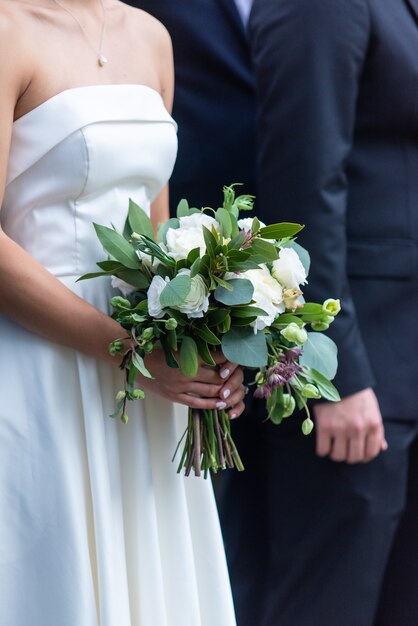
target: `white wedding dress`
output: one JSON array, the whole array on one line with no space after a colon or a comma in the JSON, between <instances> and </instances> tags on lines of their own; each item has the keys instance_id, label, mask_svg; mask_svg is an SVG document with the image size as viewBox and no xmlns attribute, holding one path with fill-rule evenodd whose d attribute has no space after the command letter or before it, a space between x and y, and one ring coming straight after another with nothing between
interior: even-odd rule
<instances>
[{"instance_id":1,"label":"white wedding dress","mask_svg":"<svg viewBox=\"0 0 418 626\"><path fill-rule=\"evenodd\" d=\"M0 626L234 626L235 620L221 535L210 481L178 475L171 459L178 439L185 426L186 411L148 393L145 400L130 404L128 426L109 418L122 379L118 369L34 335L0 315ZM97 270L95 262L106 257L96 237L92 222L124 228L129 196L146 210L171 173L176 155L176 128L158 92L141 84L75 87L57 94L15 122L14 126L5 196L0 218L4 231L68 287L105 312L113 292L108 277L75 283L80 274Z\"/></svg>"}]
</instances>

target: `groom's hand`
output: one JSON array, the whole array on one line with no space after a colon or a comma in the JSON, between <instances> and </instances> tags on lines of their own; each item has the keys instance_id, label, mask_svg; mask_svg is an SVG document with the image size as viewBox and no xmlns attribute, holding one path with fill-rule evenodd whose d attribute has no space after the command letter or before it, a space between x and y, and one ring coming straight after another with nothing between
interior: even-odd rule
<instances>
[{"instance_id":1,"label":"groom's hand","mask_svg":"<svg viewBox=\"0 0 418 626\"><path fill-rule=\"evenodd\" d=\"M353 463L366 462L372 460L383 450L387 450L387 443L385 439L382 418L377 399L372 389L368 388L344 398L340 401L335 403L329 402L318 404L314 406L316 438L316 451L319 456L328 456L335 461Z\"/></svg>"}]
</instances>

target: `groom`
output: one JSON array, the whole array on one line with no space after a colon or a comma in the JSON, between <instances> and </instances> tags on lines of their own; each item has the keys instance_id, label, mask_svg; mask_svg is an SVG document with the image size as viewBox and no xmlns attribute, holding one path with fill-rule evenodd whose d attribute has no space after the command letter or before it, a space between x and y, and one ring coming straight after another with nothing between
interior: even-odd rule
<instances>
[{"instance_id":1,"label":"groom","mask_svg":"<svg viewBox=\"0 0 418 626\"><path fill-rule=\"evenodd\" d=\"M229 507L227 534L241 536L230 561L240 626L415 626L418 622L418 408L416 393L418 381L418 0L255 0L250 24L259 99L258 213L265 222L292 220L307 225L298 240L311 252L312 269L305 297L316 302L331 296L341 299L343 309L330 332L339 347L340 370L336 382L343 400L336 404L319 403L315 409L316 435L304 438L294 417L278 427L264 424L248 445L253 455L252 466L247 465L248 485L243 486L241 477L233 475L225 501ZM249 544L259 559L243 568L240 559ZM247 520L246 500L250 500L258 515ZM246 428L242 420L235 427Z\"/></svg>"}]
</instances>

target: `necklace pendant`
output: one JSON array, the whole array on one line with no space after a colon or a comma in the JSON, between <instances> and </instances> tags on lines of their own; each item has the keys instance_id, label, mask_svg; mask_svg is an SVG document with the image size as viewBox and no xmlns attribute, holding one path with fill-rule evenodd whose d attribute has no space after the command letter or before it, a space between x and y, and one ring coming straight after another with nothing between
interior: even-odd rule
<instances>
[{"instance_id":1,"label":"necklace pendant","mask_svg":"<svg viewBox=\"0 0 418 626\"><path fill-rule=\"evenodd\" d=\"M103 55L101 53L98 58L98 63L100 67L102 67L108 63L108 59Z\"/></svg>"}]
</instances>

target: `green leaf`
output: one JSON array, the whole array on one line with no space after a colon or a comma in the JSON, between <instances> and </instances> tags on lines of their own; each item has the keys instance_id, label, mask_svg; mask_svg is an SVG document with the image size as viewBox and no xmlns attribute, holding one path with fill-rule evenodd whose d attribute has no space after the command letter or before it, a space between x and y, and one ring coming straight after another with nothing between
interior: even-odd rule
<instances>
[{"instance_id":1,"label":"green leaf","mask_svg":"<svg viewBox=\"0 0 418 626\"><path fill-rule=\"evenodd\" d=\"M245 241L246 239L246 232L242 231L243 232L239 232L236 236L234 236L228 244L228 249L231 250L239 250Z\"/></svg>"},{"instance_id":2,"label":"green leaf","mask_svg":"<svg viewBox=\"0 0 418 626\"><path fill-rule=\"evenodd\" d=\"M171 218L165 222L164 223L159 225L157 235L157 242L162 243L160 242L166 243L166 238L167 232L170 228L177 229L179 228L180 224L179 220L176 218Z\"/></svg>"},{"instance_id":3,"label":"green leaf","mask_svg":"<svg viewBox=\"0 0 418 626\"><path fill-rule=\"evenodd\" d=\"M106 272L111 273L112 273L116 270L120 269L124 269L123 265L117 261L110 260L106 260L106 261L97 262L98 267L99 267Z\"/></svg>"},{"instance_id":4,"label":"green leaf","mask_svg":"<svg viewBox=\"0 0 418 626\"><path fill-rule=\"evenodd\" d=\"M93 224L95 230L100 242L105 250L115 259L130 269L137 269L141 267L141 262L133 248L120 233L106 226L100 226L100 224Z\"/></svg>"},{"instance_id":5,"label":"green leaf","mask_svg":"<svg viewBox=\"0 0 418 626\"><path fill-rule=\"evenodd\" d=\"M327 377L323 376L320 372L312 368L304 367L304 374L314 383L315 383L324 399L335 402L340 400L341 398L339 393L335 386L329 381Z\"/></svg>"},{"instance_id":6,"label":"green leaf","mask_svg":"<svg viewBox=\"0 0 418 626\"><path fill-rule=\"evenodd\" d=\"M181 199L177 206L177 213L176 211L177 218L184 217L189 215L189 205L187 200L185 199Z\"/></svg>"},{"instance_id":7,"label":"green leaf","mask_svg":"<svg viewBox=\"0 0 418 626\"><path fill-rule=\"evenodd\" d=\"M209 229L204 226L202 226L203 236L204 234L204 239L206 247L206 251L209 256L209 257L214 258L215 256L215 251L218 244L217 240L214 235Z\"/></svg>"},{"instance_id":8,"label":"green leaf","mask_svg":"<svg viewBox=\"0 0 418 626\"><path fill-rule=\"evenodd\" d=\"M260 222L257 217L254 217L253 220L251 228L251 234L257 234L260 229Z\"/></svg>"},{"instance_id":9,"label":"green leaf","mask_svg":"<svg viewBox=\"0 0 418 626\"><path fill-rule=\"evenodd\" d=\"M233 261L228 261L228 270L231 272L237 273L238 272L242 272L253 269L260 269L260 268L259 264L254 261L250 260L246 260L246 261L237 262Z\"/></svg>"},{"instance_id":10,"label":"green leaf","mask_svg":"<svg viewBox=\"0 0 418 626\"><path fill-rule=\"evenodd\" d=\"M134 352L133 351L132 357L132 361L136 369L145 377L150 378L154 378L147 368L146 367L143 359L138 353Z\"/></svg>"},{"instance_id":11,"label":"green leaf","mask_svg":"<svg viewBox=\"0 0 418 626\"><path fill-rule=\"evenodd\" d=\"M167 341L167 338L162 334L161 334L159 339L164 352L165 357L167 365L172 368L176 368L176 370L179 366L175 358Z\"/></svg>"},{"instance_id":12,"label":"green leaf","mask_svg":"<svg viewBox=\"0 0 418 626\"><path fill-rule=\"evenodd\" d=\"M284 313L275 319L274 324L273 324L275 328L283 328L287 326L287 325L291 323L295 323L299 325L299 326L303 326L303 321L298 317L292 314Z\"/></svg>"},{"instance_id":13,"label":"green leaf","mask_svg":"<svg viewBox=\"0 0 418 626\"><path fill-rule=\"evenodd\" d=\"M124 269L116 272L114 275L123 280L134 287L138 290L147 290L149 286L150 282L149 280L142 272L128 269Z\"/></svg>"},{"instance_id":14,"label":"green leaf","mask_svg":"<svg viewBox=\"0 0 418 626\"><path fill-rule=\"evenodd\" d=\"M200 259L200 248L198 247L196 247L189 252L187 258L187 262L189 267L193 264L195 260Z\"/></svg>"},{"instance_id":15,"label":"green leaf","mask_svg":"<svg viewBox=\"0 0 418 626\"><path fill-rule=\"evenodd\" d=\"M183 302L190 291L191 287L191 279L189 274L179 274L166 285L160 295L160 303L163 308L177 306Z\"/></svg>"},{"instance_id":16,"label":"green leaf","mask_svg":"<svg viewBox=\"0 0 418 626\"><path fill-rule=\"evenodd\" d=\"M268 315L267 312L260 308L255 306L244 306L240 307L235 307L231 308L231 316L238 318L255 317Z\"/></svg>"},{"instance_id":17,"label":"green leaf","mask_svg":"<svg viewBox=\"0 0 418 626\"><path fill-rule=\"evenodd\" d=\"M233 285L230 284L230 281L226 281L220 278L219 276L213 275L212 277L216 283L224 289L230 292L232 292L234 288Z\"/></svg>"},{"instance_id":18,"label":"green leaf","mask_svg":"<svg viewBox=\"0 0 418 626\"><path fill-rule=\"evenodd\" d=\"M218 345L221 343L217 336L204 324L200 325L194 325L194 333L206 342L212 345Z\"/></svg>"},{"instance_id":19,"label":"green leaf","mask_svg":"<svg viewBox=\"0 0 418 626\"><path fill-rule=\"evenodd\" d=\"M207 325L210 326L216 326L224 321L226 317L227 317L229 313L228 309L217 308L212 310L208 312L207 317Z\"/></svg>"},{"instance_id":20,"label":"green leaf","mask_svg":"<svg viewBox=\"0 0 418 626\"><path fill-rule=\"evenodd\" d=\"M293 236L303 229L304 226L296 223L288 223L284 222L282 223L273 224L262 228L259 231L259 235L264 238L271 239L280 239Z\"/></svg>"},{"instance_id":21,"label":"green leaf","mask_svg":"<svg viewBox=\"0 0 418 626\"><path fill-rule=\"evenodd\" d=\"M93 223L97 235L104 249L115 259L130 269L137 269L141 267L141 262L132 246L128 243L124 237L113 229Z\"/></svg>"},{"instance_id":22,"label":"green leaf","mask_svg":"<svg viewBox=\"0 0 418 626\"><path fill-rule=\"evenodd\" d=\"M233 287L233 291L230 291L221 286L217 287L214 293L214 296L217 301L227 305L234 305L247 304L251 302L254 291L254 287L250 281L246 279L233 279L229 281L229 285Z\"/></svg>"},{"instance_id":23,"label":"green leaf","mask_svg":"<svg viewBox=\"0 0 418 626\"><path fill-rule=\"evenodd\" d=\"M168 330L167 333L167 340L169 345L171 349L175 352L178 350L177 339L177 334L176 330Z\"/></svg>"},{"instance_id":24,"label":"green leaf","mask_svg":"<svg viewBox=\"0 0 418 626\"><path fill-rule=\"evenodd\" d=\"M237 250L233 249L228 252L227 258L228 256L228 261L232 260L238 262L245 261L249 259L251 255L249 251L243 250Z\"/></svg>"},{"instance_id":25,"label":"green leaf","mask_svg":"<svg viewBox=\"0 0 418 626\"><path fill-rule=\"evenodd\" d=\"M129 203L128 218L129 224L133 232L145 235L151 239L154 239L154 234L152 224L150 219L143 209L138 205L131 199L129 199Z\"/></svg>"},{"instance_id":26,"label":"green leaf","mask_svg":"<svg viewBox=\"0 0 418 626\"><path fill-rule=\"evenodd\" d=\"M229 211L222 207L220 207L216 212L216 218L218 222L219 222L221 226L221 230L223 237L227 238L231 237L232 231L232 224L231 217Z\"/></svg>"},{"instance_id":27,"label":"green leaf","mask_svg":"<svg viewBox=\"0 0 418 626\"><path fill-rule=\"evenodd\" d=\"M107 276L112 275L112 272L93 272L95 273L90 273L83 275L76 280L75 282L79 282L84 280L88 280L94 278L102 276Z\"/></svg>"},{"instance_id":28,"label":"green leaf","mask_svg":"<svg viewBox=\"0 0 418 626\"><path fill-rule=\"evenodd\" d=\"M211 366L216 366L216 362L214 360L210 351L207 343L202 339L198 337L195 337L195 341L198 349L199 354L204 363Z\"/></svg>"},{"instance_id":29,"label":"green leaf","mask_svg":"<svg viewBox=\"0 0 418 626\"><path fill-rule=\"evenodd\" d=\"M259 262L267 263L278 259L278 251L276 247L271 243L263 240L263 239L256 238L252 240L251 247L247 250L251 252L251 256L252 260L257 260Z\"/></svg>"},{"instance_id":30,"label":"green leaf","mask_svg":"<svg viewBox=\"0 0 418 626\"><path fill-rule=\"evenodd\" d=\"M190 267L190 277L192 278L196 276L200 271L201 261L200 257L196 258Z\"/></svg>"},{"instance_id":31,"label":"green leaf","mask_svg":"<svg viewBox=\"0 0 418 626\"><path fill-rule=\"evenodd\" d=\"M198 370L198 351L196 343L192 337L185 336L182 341L180 349L180 368L183 374L187 376L192 377L196 375Z\"/></svg>"},{"instance_id":32,"label":"green leaf","mask_svg":"<svg viewBox=\"0 0 418 626\"><path fill-rule=\"evenodd\" d=\"M227 359L242 366L251 367L262 367L266 365L268 360L266 337L262 331L255 333L253 328L238 328L232 327L222 338L222 349L223 353Z\"/></svg>"},{"instance_id":33,"label":"green leaf","mask_svg":"<svg viewBox=\"0 0 418 626\"><path fill-rule=\"evenodd\" d=\"M328 379L333 379L336 373L338 364L337 355L338 351L334 342L328 337L322 333L310 332L308 335L308 339L303 346L302 353L300 360L301 365L316 370Z\"/></svg>"}]
</instances>

